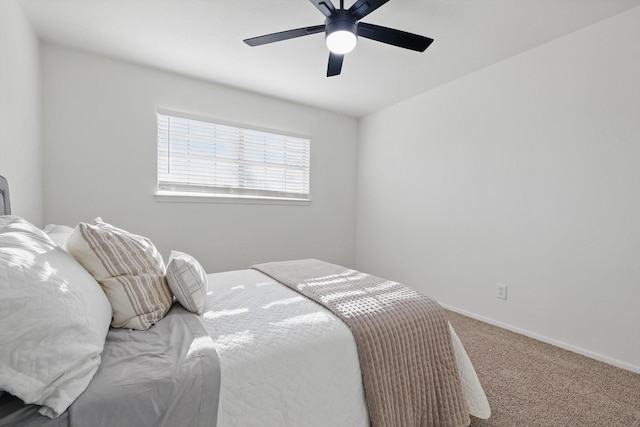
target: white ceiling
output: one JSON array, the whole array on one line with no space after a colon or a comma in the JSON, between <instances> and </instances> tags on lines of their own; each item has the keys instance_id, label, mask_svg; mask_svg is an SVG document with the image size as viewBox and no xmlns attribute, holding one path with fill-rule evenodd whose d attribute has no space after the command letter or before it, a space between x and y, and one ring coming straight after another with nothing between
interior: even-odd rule
<instances>
[{"instance_id":1,"label":"white ceiling","mask_svg":"<svg viewBox=\"0 0 640 427\"><path fill-rule=\"evenodd\" d=\"M341 76L325 78L328 54L322 33L257 47L248 47L242 39L289 29L322 24L325 17L307 0L18 0L40 39L120 59L359 117L406 99L638 5L640 0L391 0L362 21L421 34L436 40L423 54L360 38L355 51L346 55ZM345 8L355 1L346 0Z\"/></svg>"}]
</instances>

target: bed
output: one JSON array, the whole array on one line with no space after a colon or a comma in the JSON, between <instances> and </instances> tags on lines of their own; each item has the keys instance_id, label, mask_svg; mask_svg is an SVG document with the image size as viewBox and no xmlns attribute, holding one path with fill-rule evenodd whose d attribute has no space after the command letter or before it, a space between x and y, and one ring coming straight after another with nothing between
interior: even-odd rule
<instances>
[{"instance_id":1,"label":"bed","mask_svg":"<svg viewBox=\"0 0 640 427\"><path fill-rule=\"evenodd\" d=\"M0 425L30 426L306 426L386 426L371 408L372 390L365 387L368 368L362 360L362 348L353 329L337 314L269 273L271 265L206 275L199 280L207 285L193 288L188 280L182 289L172 285L167 310L154 318L147 313L132 320L118 324L117 300L99 271L84 266L85 259L74 251L74 240L83 235L79 228L49 225L42 230L11 214L6 180L0 179L0 262L1 315L0 338L18 351L9 356L6 344L0 354ZM469 414L482 419L490 417L490 407L470 361L454 330L447 324L445 338L453 352L456 380L460 386L466 421L454 425L467 425ZM42 319L32 315L39 298L43 301L39 313L46 313L52 302L71 305L63 322L77 317L73 306L81 296L88 318L56 332L54 322L45 322L42 339L28 339L23 320L12 320L13 316L38 324ZM53 397L34 397L14 382L22 360L42 365L56 387L66 390L73 383L66 403L59 404L61 392ZM23 257L28 240L30 266L38 267L42 256L48 266L46 281L42 281L43 269L35 271L42 288L54 283L52 296L40 291L30 296L30 304L22 304L9 292L23 292L24 285L17 291L10 284L22 279L24 261L16 271L16 253ZM70 344L56 349L65 361L76 356L74 339L85 336L81 344L88 354L75 365L63 366L58 373L47 360L43 348L20 356L24 342L35 341L37 345L56 345L71 339ZM184 267L190 256L173 251L166 267L161 258L162 281L174 283L173 273L197 276L204 271ZM373 277L338 266L327 265L346 277ZM76 282L86 283L79 292L87 293L64 303ZM118 229L96 219L96 226L111 232ZM327 264L308 259L302 262L326 268ZM444 425L448 423L417 421L415 425ZM140 239L148 253L152 246L148 239ZM45 341L57 333L62 337L50 344ZM386 280L376 286L402 286ZM113 307L108 316L99 314Z\"/></svg>"}]
</instances>

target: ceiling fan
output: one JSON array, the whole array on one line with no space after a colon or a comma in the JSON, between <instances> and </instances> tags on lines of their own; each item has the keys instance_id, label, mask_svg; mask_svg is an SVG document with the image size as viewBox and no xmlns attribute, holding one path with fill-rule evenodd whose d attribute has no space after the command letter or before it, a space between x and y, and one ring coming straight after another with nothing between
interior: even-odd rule
<instances>
[{"instance_id":1,"label":"ceiling fan","mask_svg":"<svg viewBox=\"0 0 640 427\"><path fill-rule=\"evenodd\" d=\"M243 41L250 46L257 46L318 33L325 32L327 46L330 51L327 72L327 77L339 75L341 71L344 55L355 48L358 36L384 43L416 51L423 52L432 43L433 39L399 30L366 23L359 21L390 0L358 0L348 9L344 9L344 0L340 0L340 8L336 9L330 0L309 0L326 17L325 24L289 30L246 39Z\"/></svg>"}]
</instances>

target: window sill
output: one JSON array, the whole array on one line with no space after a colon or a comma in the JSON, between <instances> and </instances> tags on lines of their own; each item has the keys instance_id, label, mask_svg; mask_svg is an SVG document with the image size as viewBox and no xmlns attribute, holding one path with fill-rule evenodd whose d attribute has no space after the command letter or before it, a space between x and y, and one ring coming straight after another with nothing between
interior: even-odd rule
<instances>
[{"instance_id":1,"label":"window sill","mask_svg":"<svg viewBox=\"0 0 640 427\"><path fill-rule=\"evenodd\" d=\"M294 199L271 197L250 196L238 195L229 195L207 194L191 193L167 191L163 191L157 190L154 195L155 202L174 203L215 203L238 204L261 204L284 205L291 205L306 206L311 205L311 199Z\"/></svg>"}]
</instances>

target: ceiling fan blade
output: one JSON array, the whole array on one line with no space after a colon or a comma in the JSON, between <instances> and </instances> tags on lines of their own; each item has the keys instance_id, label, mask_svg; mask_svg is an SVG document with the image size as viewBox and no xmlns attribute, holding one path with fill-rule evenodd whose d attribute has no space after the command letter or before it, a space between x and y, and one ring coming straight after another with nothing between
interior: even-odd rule
<instances>
[{"instance_id":1,"label":"ceiling fan blade","mask_svg":"<svg viewBox=\"0 0 640 427\"><path fill-rule=\"evenodd\" d=\"M358 25L358 35L362 37L367 38L384 43L412 50L422 52L428 48L433 41L433 39L419 35L395 29L360 22Z\"/></svg>"},{"instance_id":2,"label":"ceiling fan blade","mask_svg":"<svg viewBox=\"0 0 640 427\"><path fill-rule=\"evenodd\" d=\"M322 13L327 17L329 17L334 14L336 10L334 6L331 2L330 0L310 0L313 5Z\"/></svg>"},{"instance_id":3,"label":"ceiling fan blade","mask_svg":"<svg viewBox=\"0 0 640 427\"><path fill-rule=\"evenodd\" d=\"M356 20L360 20L390 0L358 0L347 10Z\"/></svg>"},{"instance_id":4,"label":"ceiling fan blade","mask_svg":"<svg viewBox=\"0 0 640 427\"><path fill-rule=\"evenodd\" d=\"M280 41L313 34L325 31L325 25L316 25L318 26L313 26L289 30L246 39L243 41L250 46L257 46Z\"/></svg>"},{"instance_id":5,"label":"ceiling fan blade","mask_svg":"<svg viewBox=\"0 0 640 427\"><path fill-rule=\"evenodd\" d=\"M343 64L344 55L337 54L330 52L327 71L327 77L338 75L341 73L342 64Z\"/></svg>"}]
</instances>

